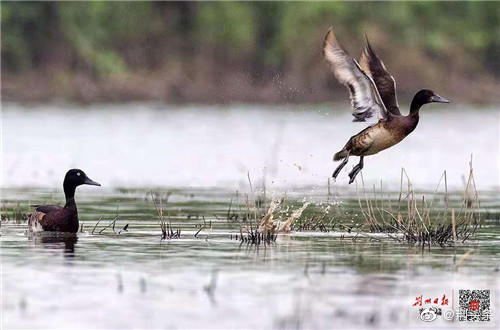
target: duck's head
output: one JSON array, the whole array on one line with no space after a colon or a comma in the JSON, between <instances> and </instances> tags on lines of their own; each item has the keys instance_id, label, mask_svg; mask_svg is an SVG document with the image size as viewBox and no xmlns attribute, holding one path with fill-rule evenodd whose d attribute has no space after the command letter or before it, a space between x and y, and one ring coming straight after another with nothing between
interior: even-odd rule
<instances>
[{"instance_id":1,"label":"duck's head","mask_svg":"<svg viewBox=\"0 0 500 330\"><path fill-rule=\"evenodd\" d=\"M425 104L434 102L439 103L450 103L450 101L442 97L431 90L425 89L418 91L417 93L414 97L414 99L417 99L422 105Z\"/></svg>"},{"instance_id":2,"label":"duck's head","mask_svg":"<svg viewBox=\"0 0 500 330\"><path fill-rule=\"evenodd\" d=\"M450 103L450 101L437 94L431 90L426 89L422 89L416 93L412 101L411 105L410 112L418 112L419 109L422 105L430 103Z\"/></svg>"},{"instance_id":3,"label":"duck's head","mask_svg":"<svg viewBox=\"0 0 500 330\"><path fill-rule=\"evenodd\" d=\"M85 173L85 172L79 169L71 169L66 173L64 181L64 186L67 187L74 187L76 188L77 186L85 184L90 185L101 186L100 184L90 179Z\"/></svg>"}]
</instances>

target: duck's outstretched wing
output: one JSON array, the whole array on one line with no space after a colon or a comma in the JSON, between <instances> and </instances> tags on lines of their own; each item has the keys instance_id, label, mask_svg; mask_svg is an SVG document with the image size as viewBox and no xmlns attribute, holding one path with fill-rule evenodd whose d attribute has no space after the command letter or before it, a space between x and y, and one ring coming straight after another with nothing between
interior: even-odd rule
<instances>
[{"instance_id":1,"label":"duck's outstretched wing","mask_svg":"<svg viewBox=\"0 0 500 330\"><path fill-rule=\"evenodd\" d=\"M325 37L323 45L323 54L325 59L329 64L331 69L338 81L349 88L351 102L353 109L354 121L365 121L370 118L386 120L388 115L383 102L372 79L362 70L358 63L345 52L339 44L333 32L331 27Z\"/></svg>"},{"instance_id":2,"label":"duck's outstretched wing","mask_svg":"<svg viewBox=\"0 0 500 330\"><path fill-rule=\"evenodd\" d=\"M373 79L380 96L387 110L392 114L397 115L401 115L396 95L396 84L394 78L387 70L383 62L377 57L370 44L366 36L366 44L360 59L360 63L361 69Z\"/></svg>"}]
</instances>

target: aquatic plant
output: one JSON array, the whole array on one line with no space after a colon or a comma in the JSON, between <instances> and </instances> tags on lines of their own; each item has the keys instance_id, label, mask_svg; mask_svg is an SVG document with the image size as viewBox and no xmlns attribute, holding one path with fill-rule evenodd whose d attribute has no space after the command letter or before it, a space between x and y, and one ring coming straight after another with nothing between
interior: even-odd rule
<instances>
[{"instance_id":1,"label":"aquatic plant","mask_svg":"<svg viewBox=\"0 0 500 330\"><path fill-rule=\"evenodd\" d=\"M276 240L278 235L273 232L269 231L265 232L261 232L257 229L254 230L252 229L248 231L244 234L242 229L240 229L240 234L232 235L229 237L232 239L238 240L242 243L246 243L250 245L254 245L269 244L277 241Z\"/></svg>"},{"instance_id":2,"label":"aquatic plant","mask_svg":"<svg viewBox=\"0 0 500 330\"><path fill-rule=\"evenodd\" d=\"M162 222L160 226L161 228L162 233L161 238L162 240L169 239L173 239L180 238L181 230L179 229L174 230L171 224L166 222Z\"/></svg>"},{"instance_id":3,"label":"aquatic plant","mask_svg":"<svg viewBox=\"0 0 500 330\"><path fill-rule=\"evenodd\" d=\"M123 228L118 231L118 233L116 233L115 229L116 223L119 218L119 206L118 204L115 215L113 219L109 220L108 224L102 228L97 232L96 231L97 228L100 223L103 219L102 215L96 223L93 228L91 234L97 234L99 235L106 231L106 229L110 228L113 232L115 234L119 235L124 231L128 231L128 229L129 223L125 224ZM84 224L82 221L80 229L80 232L83 232L83 228Z\"/></svg>"},{"instance_id":4,"label":"aquatic plant","mask_svg":"<svg viewBox=\"0 0 500 330\"><path fill-rule=\"evenodd\" d=\"M23 206L18 202L17 202L15 206L11 207L7 207L6 205L2 205L1 212L1 220L2 222L7 221L13 221L16 223L20 223L26 221L27 221L30 210L27 208Z\"/></svg>"},{"instance_id":5,"label":"aquatic plant","mask_svg":"<svg viewBox=\"0 0 500 330\"><path fill-rule=\"evenodd\" d=\"M464 190L462 203L458 210L449 206L449 201L446 170L444 171L433 193L434 197L438 196L439 188L444 180L444 194L440 195L444 198L444 207L434 205L434 200L428 201L423 194L421 199L416 197L415 191L410 179L404 168L401 171L400 190L396 209L389 203L387 208L383 203L383 198L379 198L374 186L374 198L368 198L362 178L363 202L358 192L358 203L365 221L365 225L370 233L378 232L395 233L402 235L388 235L393 239L423 246L436 244L442 246L455 244L459 241L464 242L473 236L480 224L479 199L475 183L471 158L469 165L469 175ZM402 185L405 180L407 185Z\"/></svg>"},{"instance_id":6,"label":"aquatic plant","mask_svg":"<svg viewBox=\"0 0 500 330\"><path fill-rule=\"evenodd\" d=\"M159 201L158 205L155 196L155 195L151 190L151 196L156 209L159 221L161 232L161 240L170 239L175 239L180 238L181 234L181 229L174 229L170 221L166 221L163 216L163 199L161 195L159 195ZM165 205L167 204L169 195L168 193Z\"/></svg>"}]
</instances>

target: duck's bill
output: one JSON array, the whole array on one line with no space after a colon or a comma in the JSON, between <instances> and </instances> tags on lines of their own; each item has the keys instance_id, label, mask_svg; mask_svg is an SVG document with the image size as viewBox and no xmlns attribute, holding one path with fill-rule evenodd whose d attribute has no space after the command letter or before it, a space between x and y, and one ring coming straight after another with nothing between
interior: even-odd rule
<instances>
[{"instance_id":1,"label":"duck's bill","mask_svg":"<svg viewBox=\"0 0 500 330\"><path fill-rule=\"evenodd\" d=\"M94 181L87 177L85 180L84 184L91 185L100 186L102 185Z\"/></svg>"},{"instance_id":2,"label":"duck's bill","mask_svg":"<svg viewBox=\"0 0 500 330\"><path fill-rule=\"evenodd\" d=\"M431 102L444 103L449 103L451 102L447 99L440 96L436 94L434 95L433 95L431 99L433 101Z\"/></svg>"}]
</instances>

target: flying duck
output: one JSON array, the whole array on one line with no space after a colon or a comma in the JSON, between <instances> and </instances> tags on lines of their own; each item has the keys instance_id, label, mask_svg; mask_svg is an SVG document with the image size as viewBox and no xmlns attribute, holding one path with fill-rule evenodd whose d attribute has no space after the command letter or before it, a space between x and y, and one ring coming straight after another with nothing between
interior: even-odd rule
<instances>
[{"instance_id":1,"label":"flying duck","mask_svg":"<svg viewBox=\"0 0 500 330\"><path fill-rule=\"evenodd\" d=\"M366 37L366 45L362 53L359 63L348 55L338 42L331 27L325 37L323 44L323 55L331 70L339 82L348 88L353 110L354 122L365 121L369 119L377 122L351 137L343 148L334 155L333 161L343 160L331 177L336 178L343 167L347 164L349 156L360 156L360 161L349 174L351 184L363 167L363 156L373 155L400 142L416 128L419 120L419 109L425 104L433 102L446 103L451 102L430 90L424 89L417 92L412 100L409 113L406 117L400 113L399 107L396 96L396 84L394 78L390 75L382 61L376 55Z\"/></svg>"},{"instance_id":2,"label":"flying duck","mask_svg":"<svg viewBox=\"0 0 500 330\"><path fill-rule=\"evenodd\" d=\"M65 192L66 203L64 207L52 205L35 205L36 209L32 214L30 214L28 222L29 230L34 231L54 231L75 233L78 231L79 225L77 207L74 198L76 187L83 184L100 186L100 184L92 180L80 169L71 169L66 173L63 184L64 194Z\"/></svg>"}]
</instances>

